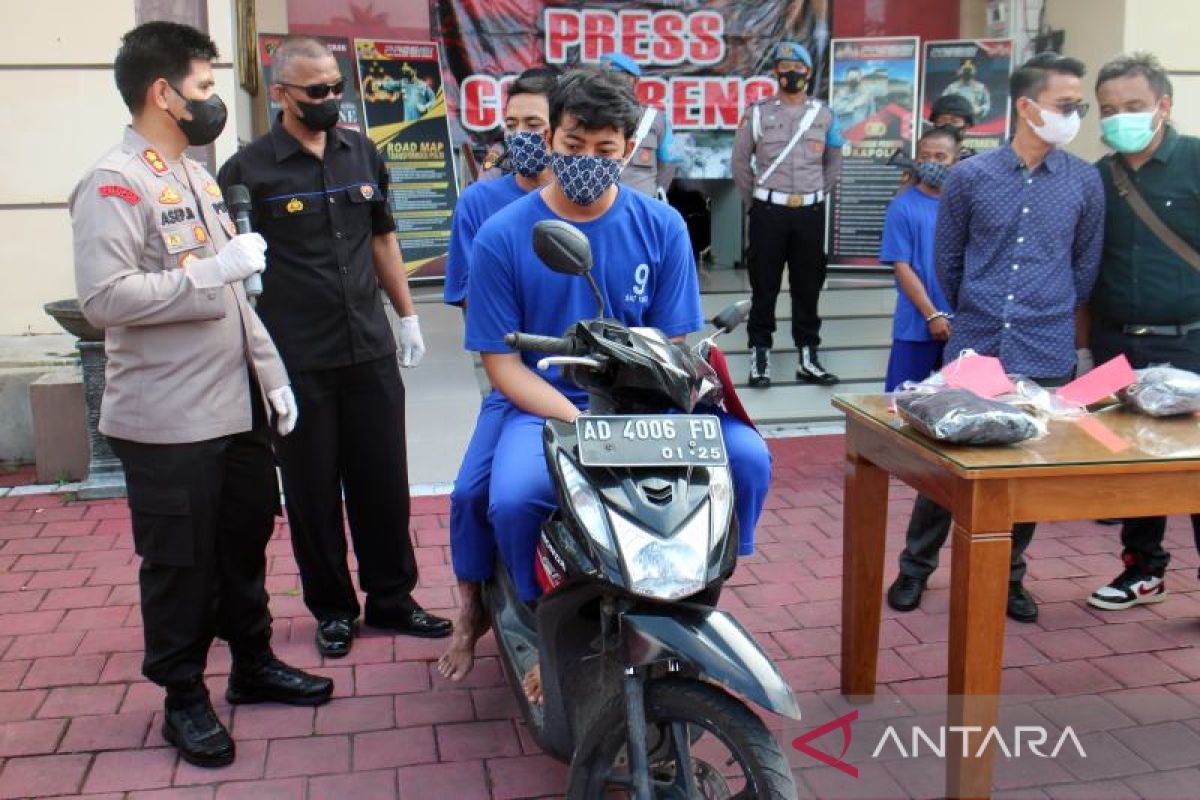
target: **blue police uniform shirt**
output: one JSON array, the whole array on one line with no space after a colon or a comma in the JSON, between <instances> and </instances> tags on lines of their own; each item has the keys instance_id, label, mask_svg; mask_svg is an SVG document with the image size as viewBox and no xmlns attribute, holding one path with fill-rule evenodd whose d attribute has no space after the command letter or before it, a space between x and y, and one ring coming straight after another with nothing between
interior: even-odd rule
<instances>
[{"instance_id":1,"label":"blue police uniform shirt","mask_svg":"<svg viewBox=\"0 0 1200 800\"><path fill-rule=\"evenodd\" d=\"M468 186L459 197L453 217L446 269L444 289L444 303L452 305L461 305L467 295L470 269L470 259L474 240L481 226L493 214L513 201L525 196L526 192L519 185L513 173L498 179L477 181Z\"/></svg>"},{"instance_id":2,"label":"blue police uniform shirt","mask_svg":"<svg viewBox=\"0 0 1200 800\"><path fill-rule=\"evenodd\" d=\"M621 186L614 204L603 216L589 222L570 222L589 238L593 256L593 275L604 297L607 317L617 319L626 325L656 327L669 336L680 336L700 329L702 322L698 280L685 223L678 212L666 204ZM516 331L558 337L577 321L597 317L596 299L585 278L554 273L533 253L532 227L541 220L559 219L542 199L540 189L508 205L485 222L475 239L466 327L466 349L487 353L512 353L503 340L507 333ZM586 396L556 369L541 374L574 402L582 402ZM532 370L544 354L522 353L523 360Z\"/></svg>"},{"instance_id":3,"label":"blue police uniform shirt","mask_svg":"<svg viewBox=\"0 0 1200 800\"><path fill-rule=\"evenodd\" d=\"M949 311L949 306L940 287L935 271L934 242L939 200L915 187L911 187L894 198L888 208L885 220L879 259L884 263L904 262L910 265L925 288L934 307L941 311ZM892 331L893 339L911 341L928 341L933 339L923 316L897 284L898 292Z\"/></svg>"}]
</instances>

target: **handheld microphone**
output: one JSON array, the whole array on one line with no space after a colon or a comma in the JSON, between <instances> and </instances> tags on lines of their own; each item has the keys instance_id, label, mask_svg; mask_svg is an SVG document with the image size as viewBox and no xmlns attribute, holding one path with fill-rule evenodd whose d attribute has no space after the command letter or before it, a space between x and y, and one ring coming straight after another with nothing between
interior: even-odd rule
<instances>
[{"instance_id":1,"label":"handheld microphone","mask_svg":"<svg viewBox=\"0 0 1200 800\"><path fill-rule=\"evenodd\" d=\"M252 207L250 191L245 185L231 185L225 193L226 202L233 215L236 229L239 235L252 232L250 220L250 212ZM243 282L248 299L253 305L262 291L261 274L255 273L246 278Z\"/></svg>"}]
</instances>

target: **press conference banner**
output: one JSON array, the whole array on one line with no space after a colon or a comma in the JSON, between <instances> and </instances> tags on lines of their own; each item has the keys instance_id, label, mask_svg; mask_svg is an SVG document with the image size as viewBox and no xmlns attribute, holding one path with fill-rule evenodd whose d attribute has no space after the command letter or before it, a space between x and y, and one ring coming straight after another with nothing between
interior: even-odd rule
<instances>
[{"instance_id":1,"label":"press conference banner","mask_svg":"<svg viewBox=\"0 0 1200 800\"><path fill-rule=\"evenodd\" d=\"M978 152L998 148L1005 141L1010 121L1009 80L1013 65L1013 43L1007 40L970 40L925 42L922 118L928 119L932 104L940 97L956 93L970 102L975 112L974 125L966 134L964 145Z\"/></svg>"},{"instance_id":2,"label":"press conference banner","mask_svg":"<svg viewBox=\"0 0 1200 800\"><path fill-rule=\"evenodd\" d=\"M502 125L506 89L518 73L532 66L594 64L608 51L623 52L644 70L637 93L644 104L664 109L674 131L679 178L729 178L733 135L749 104L777 91L768 60L772 46L784 37L799 40L813 53L820 79L829 32L826 3L795 3L790 0L692 0L684 4L669 0L594 1L488 0L431 0L432 36L445 43L447 60L446 93L453 117L462 128L457 133L481 143L489 140Z\"/></svg>"},{"instance_id":3,"label":"press conference banner","mask_svg":"<svg viewBox=\"0 0 1200 800\"><path fill-rule=\"evenodd\" d=\"M357 72L349 40L343 37L325 36L312 37L323 43L335 57L340 73L346 81L346 86L339 108L339 125L355 130L361 130L361 112L357 84ZM269 85L273 81L272 62L274 51L286 37L279 34L261 33L258 37L258 45L261 73L264 77L263 86ZM280 111L280 105L271 97L269 92L261 91L267 105L271 125Z\"/></svg>"},{"instance_id":4,"label":"press conference banner","mask_svg":"<svg viewBox=\"0 0 1200 800\"><path fill-rule=\"evenodd\" d=\"M379 149L389 172L389 208L396 222L401 252L410 275L417 277L437 277L443 275L453 211L457 198L457 185L437 43L355 39L355 49L366 132Z\"/></svg>"},{"instance_id":5,"label":"press conference banner","mask_svg":"<svg viewBox=\"0 0 1200 800\"><path fill-rule=\"evenodd\" d=\"M834 190L828 221L827 247L831 265L877 265L886 208L899 187L901 168L887 163L898 149L911 157L914 144L913 126L916 103L918 42L916 37L833 39L830 63L831 109L845 141L842 177Z\"/></svg>"}]
</instances>

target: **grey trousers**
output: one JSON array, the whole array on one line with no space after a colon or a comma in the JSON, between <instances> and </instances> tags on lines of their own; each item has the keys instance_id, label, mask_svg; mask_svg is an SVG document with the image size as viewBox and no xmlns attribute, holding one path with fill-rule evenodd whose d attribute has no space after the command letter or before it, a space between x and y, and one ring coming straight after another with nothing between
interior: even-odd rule
<instances>
[{"instance_id":1,"label":"grey trousers","mask_svg":"<svg viewBox=\"0 0 1200 800\"><path fill-rule=\"evenodd\" d=\"M948 537L952 522L950 512L923 495L918 494L906 534L906 545L899 558L900 573L924 581L938 566L940 549ZM1035 523L1019 523L1013 527L1010 573L1010 582L1022 582L1026 572L1024 552L1032 539L1036 527Z\"/></svg>"}]
</instances>

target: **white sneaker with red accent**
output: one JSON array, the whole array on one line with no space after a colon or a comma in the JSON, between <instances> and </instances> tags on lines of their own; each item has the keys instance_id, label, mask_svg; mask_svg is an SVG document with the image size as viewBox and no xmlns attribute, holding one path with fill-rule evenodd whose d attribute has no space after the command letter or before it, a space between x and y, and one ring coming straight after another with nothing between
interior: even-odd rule
<instances>
[{"instance_id":1,"label":"white sneaker with red accent","mask_svg":"<svg viewBox=\"0 0 1200 800\"><path fill-rule=\"evenodd\" d=\"M1094 592L1088 599L1089 605L1106 610L1124 610L1140 604L1158 603L1164 601L1167 595L1164 578L1132 569L1127 569L1112 582Z\"/></svg>"}]
</instances>

